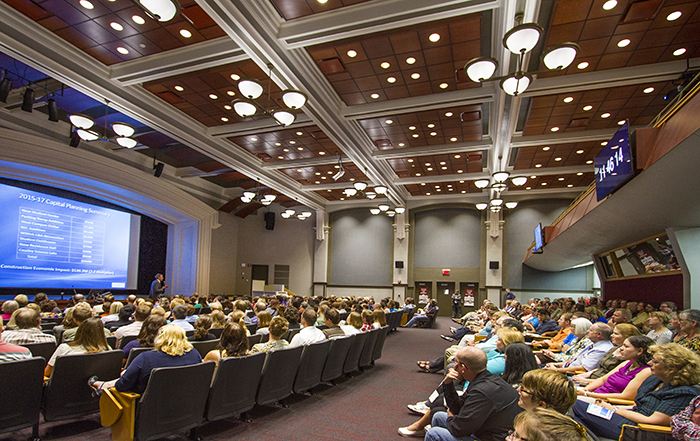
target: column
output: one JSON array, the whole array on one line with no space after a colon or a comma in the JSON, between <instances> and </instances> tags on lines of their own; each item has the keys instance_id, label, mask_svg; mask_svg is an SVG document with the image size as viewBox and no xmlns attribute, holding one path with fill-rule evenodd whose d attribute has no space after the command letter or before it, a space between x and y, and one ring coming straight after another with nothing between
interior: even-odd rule
<instances>
[{"instance_id":1,"label":"column","mask_svg":"<svg viewBox=\"0 0 700 441\"><path fill-rule=\"evenodd\" d=\"M322 210L316 210L316 225L315 229L316 235L314 254L313 287L313 296L326 296L326 287L328 283L328 273L329 251L328 240L330 229L328 222L328 213Z\"/></svg>"},{"instance_id":2,"label":"column","mask_svg":"<svg viewBox=\"0 0 700 441\"><path fill-rule=\"evenodd\" d=\"M504 221L500 219L500 212L493 212L489 210L486 213L487 218L486 225L487 234L486 241L485 285L487 298L497 306L503 306L500 299L503 282L503 237L502 233ZM490 269L491 262L496 262L498 269Z\"/></svg>"},{"instance_id":3,"label":"column","mask_svg":"<svg viewBox=\"0 0 700 441\"><path fill-rule=\"evenodd\" d=\"M394 258L392 283L393 285L393 299L397 301L402 305L405 299L406 291L408 280L408 268L409 244L408 235L410 227L407 218L408 213L404 213L396 214L394 218L395 221L393 225L394 232L393 245L393 254ZM396 268L395 262L403 262L403 268Z\"/></svg>"}]
</instances>

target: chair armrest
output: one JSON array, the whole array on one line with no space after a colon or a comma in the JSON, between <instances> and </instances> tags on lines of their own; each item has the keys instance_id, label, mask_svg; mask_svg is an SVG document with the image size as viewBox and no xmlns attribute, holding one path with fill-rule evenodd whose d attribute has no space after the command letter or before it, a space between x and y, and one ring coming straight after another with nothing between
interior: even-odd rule
<instances>
[{"instance_id":1,"label":"chair armrest","mask_svg":"<svg viewBox=\"0 0 700 441\"><path fill-rule=\"evenodd\" d=\"M672 433L671 427L667 426L656 425L640 423L638 425L642 430L670 434Z\"/></svg>"},{"instance_id":2,"label":"chair armrest","mask_svg":"<svg viewBox=\"0 0 700 441\"><path fill-rule=\"evenodd\" d=\"M609 398L605 400L612 404L629 406L633 406L635 404L634 400L630 400L614 398Z\"/></svg>"},{"instance_id":3,"label":"chair armrest","mask_svg":"<svg viewBox=\"0 0 700 441\"><path fill-rule=\"evenodd\" d=\"M135 410L137 402L140 398L139 394L128 392L120 392L113 388L103 390L100 399L100 408L101 422L102 426L111 426L111 437L113 441L133 441L135 422Z\"/></svg>"}]
</instances>

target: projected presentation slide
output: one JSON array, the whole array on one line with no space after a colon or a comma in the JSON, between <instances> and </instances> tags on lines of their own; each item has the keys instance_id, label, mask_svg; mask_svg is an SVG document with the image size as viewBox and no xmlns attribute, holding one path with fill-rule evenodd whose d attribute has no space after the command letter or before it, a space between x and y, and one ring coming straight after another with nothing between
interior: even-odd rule
<instances>
[{"instance_id":1,"label":"projected presentation slide","mask_svg":"<svg viewBox=\"0 0 700 441\"><path fill-rule=\"evenodd\" d=\"M4 287L122 289L130 288L130 258L137 259L140 216L11 186L0 184L0 220L2 227L0 234L0 284Z\"/></svg>"}]
</instances>

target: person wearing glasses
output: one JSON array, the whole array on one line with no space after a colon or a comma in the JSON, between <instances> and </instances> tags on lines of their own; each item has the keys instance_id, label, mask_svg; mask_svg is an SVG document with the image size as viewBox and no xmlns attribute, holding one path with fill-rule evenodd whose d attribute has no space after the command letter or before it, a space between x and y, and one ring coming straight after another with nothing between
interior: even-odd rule
<instances>
[{"instance_id":1,"label":"person wearing glasses","mask_svg":"<svg viewBox=\"0 0 700 441\"><path fill-rule=\"evenodd\" d=\"M520 413L514 420L514 428L505 439L507 441L589 441L586 429L573 419L554 410L545 408L536 408L532 410Z\"/></svg>"},{"instance_id":2,"label":"person wearing glasses","mask_svg":"<svg viewBox=\"0 0 700 441\"><path fill-rule=\"evenodd\" d=\"M523 410L518 405L518 394L515 389L500 377L487 371L487 355L479 349L465 346L456 353L454 368L450 369L444 380L443 385L448 412L437 412L432 418L432 426L425 436L425 441L448 441L469 440L492 441L503 440L512 428L515 416ZM453 382L469 381L469 386L461 397L457 393Z\"/></svg>"},{"instance_id":3,"label":"person wearing glasses","mask_svg":"<svg viewBox=\"0 0 700 441\"><path fill-rule=\"evenodd\" d=\"M680 330L683 335L676 342L681 345L692 350L697 353L700 353L700 310L694 309L688 309L678 313L680 324Z\"/></svg>"},{"instance_id":4,"label":"person wearing glasses","mask_svg":"<svg viewBox=\"0 0 700 441\"><path fill-rule=\"evenodd\" d=\"M619 407L602 402L595 403L613 411L610 420L588 413L589 404L578 400L572 409L576 419L599 436L618 439L623 424L634 425L641 423L668 426L672 416L684 410L699 393L694 385L700 383L700 357L692 351L678 344L670 343L665 345L655 346L649 349L653 357L650 362L651 374L641 385L635 398L635 405L630 408Z\"/></svg>"}]
</instances>

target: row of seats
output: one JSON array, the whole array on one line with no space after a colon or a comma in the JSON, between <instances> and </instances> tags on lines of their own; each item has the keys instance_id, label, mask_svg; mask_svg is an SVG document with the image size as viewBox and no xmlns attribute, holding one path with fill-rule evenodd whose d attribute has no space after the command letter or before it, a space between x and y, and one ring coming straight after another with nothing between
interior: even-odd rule
<instances>
[{"instance_id":1,"label":"row of seats","mask_svg":"<svg viewBox=\"0 0 700 441\"><path fill-rule=\"evenodd\" d=\"M251 409L255 404L264 405L280 401L292 394L306 392L322 383L326 383L369 366L380 357L390 327L386 326L377 330L321 342L308 346L255 354L244 357L221 359L215 373L213 363L173 368L161 368L153 370L146 390L139 400L135 415L134 439L152 439L186 431L201 424L204 420L213 421L239 415ZM0 378L14 380L4 382L3 392L0 396L0 434L33 426L33 437L38 440L40 412L46 422L70 419L99 412L99 402L87 384L88 378L94 375L103 380L117 378L121 369L123 353L120 349L101 353L68 355L57 358L52 376L44 386L43 379L44 359L39 357L26 360L0 364ZM187 399L172 399L172 384L178 384L178 395ZM192 342L197 345L210 342Z\"/></svg>"}]
</instances>

